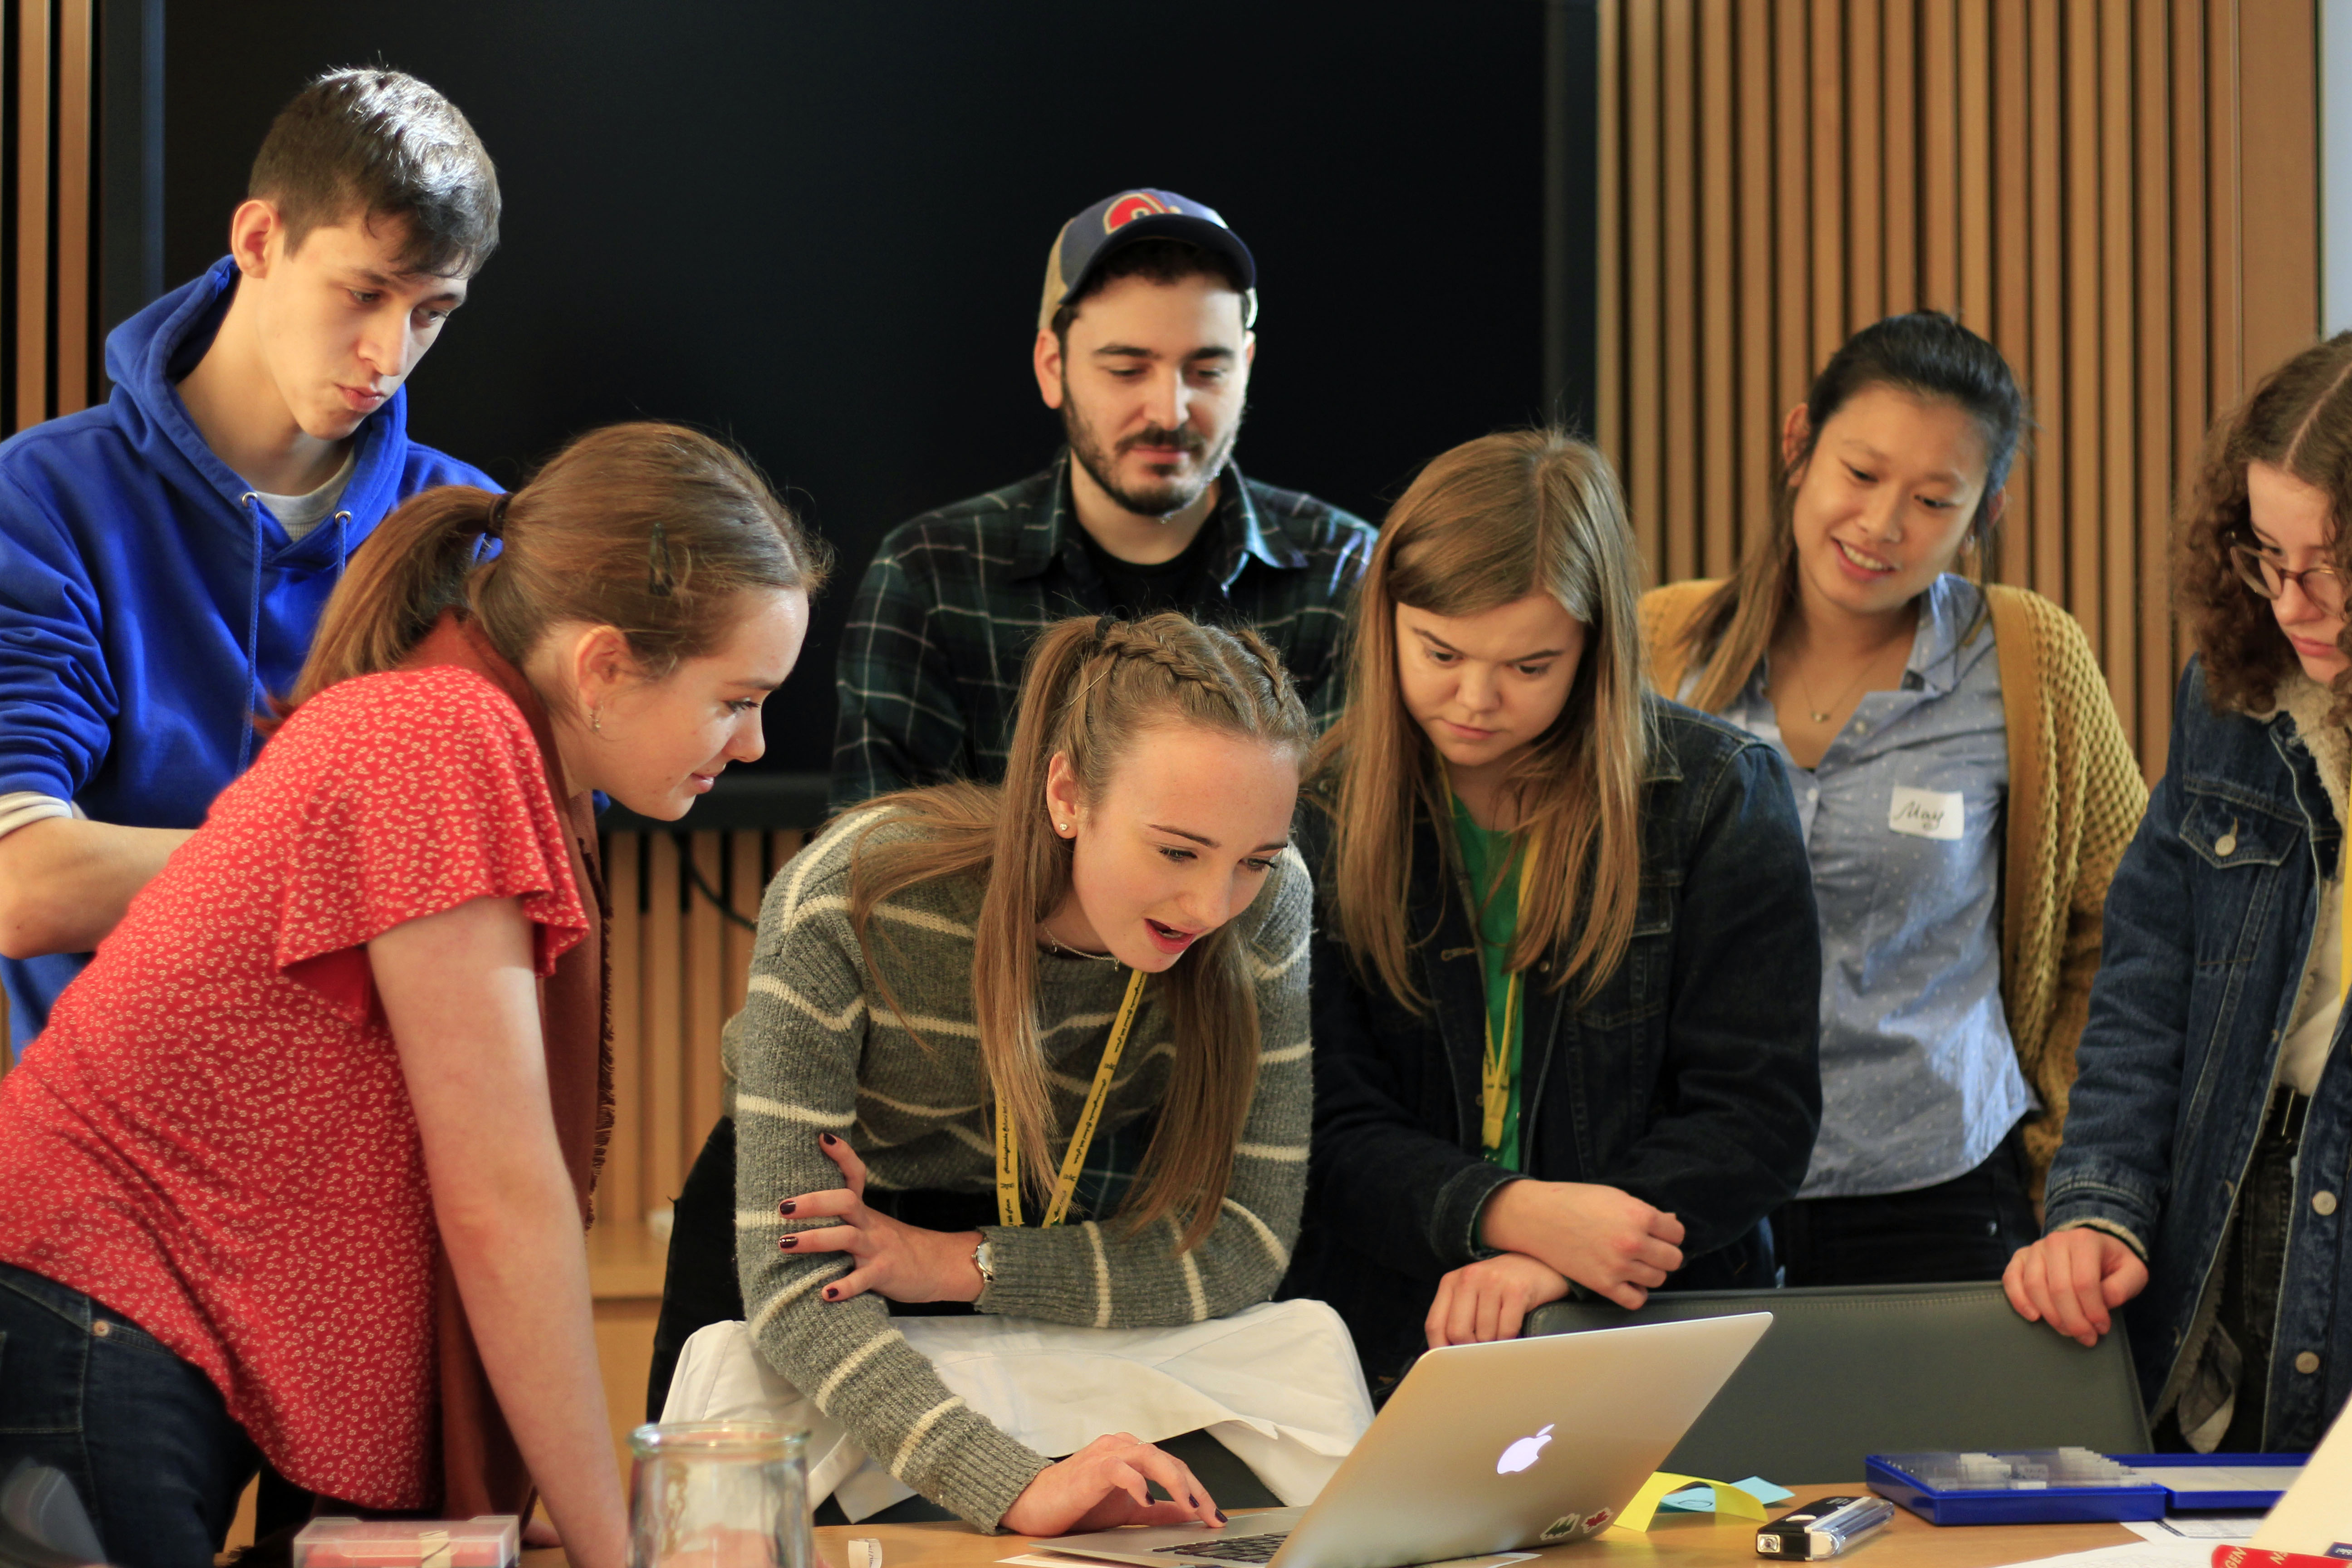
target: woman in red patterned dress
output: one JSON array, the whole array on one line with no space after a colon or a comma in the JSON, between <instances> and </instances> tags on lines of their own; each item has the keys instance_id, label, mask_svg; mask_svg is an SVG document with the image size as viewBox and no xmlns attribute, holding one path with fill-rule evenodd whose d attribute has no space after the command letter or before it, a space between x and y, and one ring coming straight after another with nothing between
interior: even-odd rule
<instances>
[{"instance_id":1,"label":"woman in red patterned dress","mask_svg":"<svg viewBox=\"0 0 2352 1568\"><path fill-rule=\"evenodd\" d=\"M620 1568L626 1528L593 1341L583 1229L611 1106L592 795L600 791L646 817L677 819L729 763L761 755L760 706L798 658L823 552L741 458L692 431L639 423L588 435L510 496L452 486L415 496L375 531L331 600L287 714L250 773L233 784L101 947L0 1091L0 1475L25 1458L62 1468L89 1505L110 1560L124 1568L209 1565L246 1482L262 1464L296 1488L366 1510L525 1511L536 1479L578 1565Z\"/></svg>"}]
</instances>

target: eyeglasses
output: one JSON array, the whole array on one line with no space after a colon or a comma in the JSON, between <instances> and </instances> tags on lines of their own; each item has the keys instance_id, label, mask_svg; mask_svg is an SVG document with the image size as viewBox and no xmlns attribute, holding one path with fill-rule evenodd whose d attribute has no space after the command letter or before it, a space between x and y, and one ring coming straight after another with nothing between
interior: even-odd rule
<instances>
[{"instance_id":1,"label":"eyeglasses","mask_svg":"<svg viewBox=\"0 0 2352 1568\"><path fill-rule=\"evenodd\" d=\"M2343 579L2334 567L2324 565L2289 571L2268 552L2245 543L2231 544L2230 553L2237 574L2250 589L2265 598L2274 600L2283 594L2286 584L2292 581L2317 610L2330 618L2345 615L2347 595Z\"/></svg>"}]
</instances>

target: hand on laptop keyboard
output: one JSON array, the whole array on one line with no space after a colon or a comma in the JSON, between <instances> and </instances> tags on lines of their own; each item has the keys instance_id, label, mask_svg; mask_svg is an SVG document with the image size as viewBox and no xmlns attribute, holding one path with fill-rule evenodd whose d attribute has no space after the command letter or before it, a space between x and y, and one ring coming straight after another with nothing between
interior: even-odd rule
<instances>
[{"instance_id":1,"label":"hand on laptop keyboard","mask_svg":"<svg viewBox=\"0 0 2352 1568\"><path fill-rule=\"evenodd\" d=\"M1193 1522L1221 1527L1226 1520L1207 1490L1180 1459L1124 1432L1107 1435L1036 1474L998 1522L1010 1532L1038 1537L1055 1537L1132 1524L1177 1525ZM1151 1501L1147 1484L1158 1483L1173 1501Z\"/></svg>"}]
</instances>

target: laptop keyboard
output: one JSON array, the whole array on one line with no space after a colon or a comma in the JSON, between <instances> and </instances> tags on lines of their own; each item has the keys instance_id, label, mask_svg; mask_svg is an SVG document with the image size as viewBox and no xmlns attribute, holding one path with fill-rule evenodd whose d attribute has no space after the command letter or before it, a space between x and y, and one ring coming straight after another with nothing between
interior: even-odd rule
<instances>
[{"instance_id":1,"label":"laptop keyboard","mask_svg":"<svg viewBox=\"0 0 2352 1568\"><path fill-rule=\"evenodd\" d=\"M1287 1539L1288 1531L1257 1535L1186 1543L1153 1549L1155 1552L1244 1563L1264 1563L1269 1562Z\"/></svg>"}]
</instances>

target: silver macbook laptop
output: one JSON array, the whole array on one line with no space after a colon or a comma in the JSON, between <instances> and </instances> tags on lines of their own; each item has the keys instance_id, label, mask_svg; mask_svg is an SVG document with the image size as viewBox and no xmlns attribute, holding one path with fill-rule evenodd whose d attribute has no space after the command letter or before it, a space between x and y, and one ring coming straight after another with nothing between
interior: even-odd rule
<instances>
[{"instance_id":1,"label":"silver macbook laptop","mask_svg":"<svg viewBox=\"0 0 2352 1568\"><path fill-rule=\"evenodd\" d=\"M1769 1312L1757 1313L1444 1348L1422 1355L1312 1506L1235 1517L1228 1527L1135 1527L1039 1542L1051 1551L1136 1564L1268 1564L1270 1568L1391 1568L1573 1540L1603 1530L1661 1463L1772 1323Z\"/></svg>"}]
</instances>

